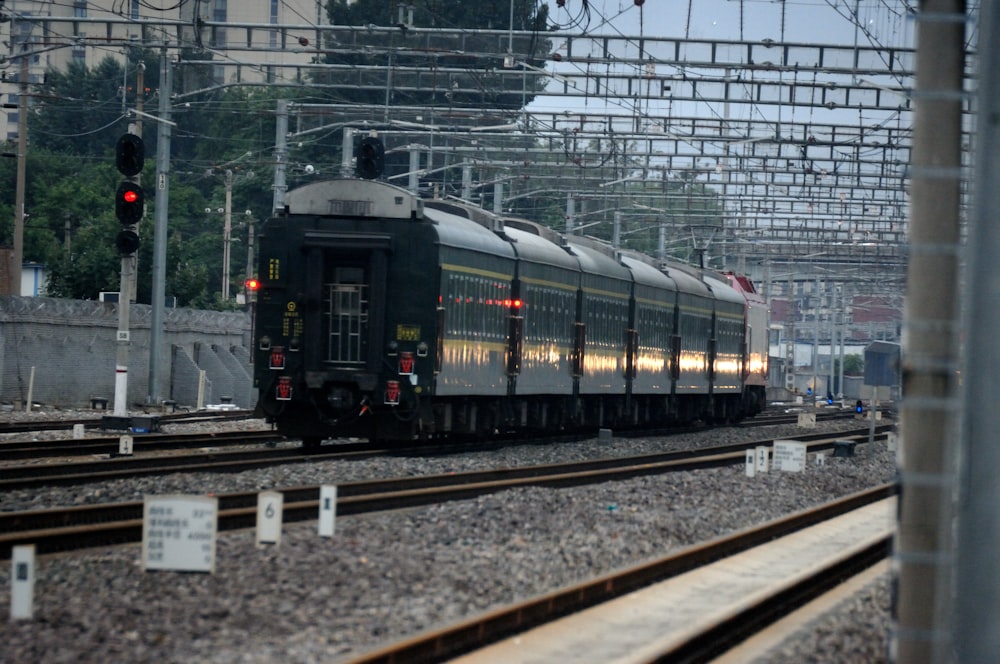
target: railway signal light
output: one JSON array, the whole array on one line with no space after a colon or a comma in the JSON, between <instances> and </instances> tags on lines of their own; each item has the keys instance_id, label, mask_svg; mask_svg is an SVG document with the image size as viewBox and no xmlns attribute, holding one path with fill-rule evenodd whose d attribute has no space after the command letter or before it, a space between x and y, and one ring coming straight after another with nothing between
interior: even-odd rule
<instances>
[{"instance_id":1,"label":"railway signal light","mask_svg":"<svg viewBox=\"0 0 1000 664\"><path fill-rule=\"evenodd\" d=\"M138 235L134 230L126 229L119 232L116 237L115 244L120 255L124 256L128 256L134 253L138 250L140 242Z\"/></svg>"},{"instance_id":2,"label":"railway signal light","mask_svg":"<svg viewBox=\"0 0 1000 664\"><path fill-rule=\"evenodd\" d=\"M144 193L140 185L130 181L123 181L119 186L116 195L115 210L118 220L124 225L135 225L141 220L144 210Z\"/></svg>"},{"instance_id":3,"label":"railway signal light","mask_svg":"<svg viewBox=\"0 0 1000 664\"><path fill-rule=\"evenodd\" d=\"M384 147L381 141L374 137L369 136L363 139L360 143L356 152L356 172L358 176L364 179L374 179L380 176L384 169Z\"/></svg>"},{"instance_id":4,"label":"railway signal light","mask_svg":"<svg viewBox=\"0 0 1000 664\"><path fill-rule=\"evenodd\" d=\"M144 190L135 180L141 172L144 164L145 148L141 137L131 133L126 133L119 137L115 147L115 161L117 170L128 179L121 182L115 194L115 215L123 226L114 241L121 256L128 256L136 252L139 246L139 237L134 227L142 219L144 212Z\"/></svg>"},{"instance_id":5,"label":"railway signal light","mask_svg":"<svg viewBox=\"0 0 1000 664\"><path fill-rule=\"evenodd\" d=\"M857 414L862 414L864 410L863 403L860 399L856 401L855 409Z\"/></svg>"},{"instance_id":6,"label":"railway signal light","mask_svg":"<svg viewBox=\"0 0 1000 664\"><path fill-rule=\"evenodd\" d=\"M116 158L116 168L125 176L131 178L139 174L142 170L144 163L144 143L140 137L131 133L126 133L119 138L116 144L115 152Z\"/></svg>"}]
</instances>

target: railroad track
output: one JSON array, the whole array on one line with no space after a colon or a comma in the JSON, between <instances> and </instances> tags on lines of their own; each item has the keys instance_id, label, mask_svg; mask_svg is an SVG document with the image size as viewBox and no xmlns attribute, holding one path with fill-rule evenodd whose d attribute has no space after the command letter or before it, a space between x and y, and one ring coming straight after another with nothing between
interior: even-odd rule
<instances>
[{"instance_id":1,"label":"railroad track","mask_svg":"<svg viewBox=\"0 0 1000 664\"><path fill-rule=\"evenodd\" d=\"M745 464L745 451L770 443L763 440L715 447L547 465L354 482L338 485L337 514L348 515L466 499L510 488L530 485L556 487L576 486L671 472ZM12 546L34 543L39 554L97 546L141 541L143 502L137 502L0 513L0 559L9 558ZM257 492L219 494L219 531L255 527ZM289 522L317 519L320 486L309 486L284 489L284 521ZM808 443L810 452L832 449L837 440L865 440L868 432L842 433L835 435L825 434L799 438ZM287 460L304 461L324 458L322 454L294 454L294 450L285 455Z\"/></svg>"},{"instance_id":2,"label":"railroad track","mask_svg":"<svg viewBox=\"0 0 1000 664\"><path fill-rule=\"evenodd\" d=\"M482 614L448 627L432 630L352 659L352 664L386 664L398 662L466 662L460 656L471 653L470 662L516 661L637 662L668 661L686 662L709 661L841 582L886 558L891 551L891 524L898 484L887 484L621 571ZM777 581L750 579L761 565L769 567ZM788 557L800 558L798 569L781 569ZM630 628L619 628L626 616Z\"/></svg>"},{"instance_id":3,"label":"railroad track","mask_svg":"<svg viewBox=\"0 0 1000 664\"><path fill-rule=\"evenodd\" d=\"M52 431L73 430L76 425L81 425L90 430L102 428L103 418L87 417L76 418L47 420L31 419L15 422L0 422L0 435L7 434L32 432L37 431ZM250 410L226 410L208 412L202 411L178 413L155 414L161 424L175 424L180 423L187 424L205 422L218 422L249 419L253 416Z\"/></svg>"},{"instance_id":4,"label":"railroad track","mask_svg":"<svg viewBox=\"0 0 1000 664\"><path fill-rule=\"evenodd\" d=\"M98 455L116 456L119 450L121 434L105 436L95 436L77 439L62 439L0 442L0 461L43 458ZM284 436L274 431L226 431L214 433L141 434L132 436L133 453L140 452L227 446L243 444L272 443L284 440Z\"/></svg>"},{"instance_id":5,"label":"railroad track","mask_svg":"<svg viewBox=\"0 0 1000 664\"><path fill-rule=\"evenodd\" d=\"M180 472L236 472L284 464L313 462L349 458L360 458L387 453L429 455L491 449L491 446L472 446L465 444L440 444L388 449L365 442L346 442L306 450L302 448L259 449L228 451L214 449L224 440L218 435L193 434L191 439L177 446L203 449L195 454L162 456L126 456L89 461L11 466L4 467L4 475L0 482L0 491L20 490L49 486L63 486ZM273 432L240 432L229 443L267 443L277 439ZM828 438L830 434L816 433L796 435L797 440L807 441ZM858 430L837 436L845 439L867 435L867 430ZM878 428L880 434L889 429L892 425L884 425Z\"/></svg>"}]
</instances>

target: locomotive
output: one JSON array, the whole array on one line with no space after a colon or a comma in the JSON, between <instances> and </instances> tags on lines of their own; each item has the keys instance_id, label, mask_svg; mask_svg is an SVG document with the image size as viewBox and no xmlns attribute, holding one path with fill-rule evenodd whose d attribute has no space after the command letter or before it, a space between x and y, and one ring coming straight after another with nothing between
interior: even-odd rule
<instances>
[{"instance_id":1,"label":"locomotive","mask_svg":"<svg viewBox=\"0 0 1000 664\"><path fill-rule=\"evenodd\" d=\"M351 436L387 442L462 436L483 438L501 432L540 432L732 421L755 414L764 408L768 350L766 305L748 279L666 262L582 236L565 235L528 220L500 216L457 200L423 197L388 183L369 179L344 178L313 183L287 192L284 207L263 225L259 239L258 290L253 323L254 383L260 392L256 413L311 448L327 438Z\"/></svg>"}]
</instances>

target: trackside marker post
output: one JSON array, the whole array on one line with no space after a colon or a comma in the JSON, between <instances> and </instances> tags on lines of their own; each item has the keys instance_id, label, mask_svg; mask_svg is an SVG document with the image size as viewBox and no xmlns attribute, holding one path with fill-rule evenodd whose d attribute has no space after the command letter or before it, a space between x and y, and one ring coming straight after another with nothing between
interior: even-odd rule
<instances>
[{"instance_id":1,"label":"trackside marker post","mask_svg":"<svg viewBox=\"0 0 1000 664\"><path fill-rule=\"evenodd\" d=\"M770 451L768 447L764 446L759 446L755 448L756 458L756 471L762 473L767 473L769 470L769 455Z\"/></svg>"},{"instance_id":2,"label":"trackside marker post","mask_svg":"<svg viewBox=\"0 0 1000 664\"><path fill-rule=\"evenodd\" d=\"M133 439L131 435L123 435L119 437L119 450L118 452L119 456L131 456L133 453Z\"/></svg>"},{"instance_id":3,"label":"trackside marker post","mask_svg":"<svg viewBox=\"0 0 1000 664\"><path fill-rule=\"evenodd\" d=\"M257 533L257 544L280 544L283 518L283 493L272 491L266 491L258 494L257 517L256 527Z\"/></svg>"},{"instance_id":4,"label":"trackside marker post","mask_svg":"<svg viewBox=\"0 0 1000 664\"><path fill-rule=\"evenodd\" d=\"M748 477L754 477L755 475L756 466L755 451L751 449L746 449L745 466L745 475Z\"/></svg>"},{"instance_id":5,"label":"trackside marker post","mask_svg":"<svg viewBox=\"0 0 1000 664\"><path fill-rule=\"evenodd\" d=\"M333 485L326 485L320 487L320 498L318 532L319 536L324 537L333 537L335 530L335 523L337 492L337 487Z\"/></svg>"},{"instance_id":6,"label":"trackside marker post","mask_svg":"<svg viewBox=\"0 0 1000 664\"><path fill-rule=\"evenodd\" d=\"M31 619L33 615L33 606L35 575L35 545L17 545L12 548L11 593L11 620L18 620Z\"/></svg>"},{"instance_id":7,"label":"trackside marker post","mask_svg":"<svg viewBox=\"0 0 1000 664\"><path fill-rule=\"evenodd\" d=\"M166 495L162 496L147 496L144 501L143 538L142 547L143 566L147 570L167 570L205 572L212 573L214 569L216 546L218 498L202 496Z\"/></svg>"}]
</instances>

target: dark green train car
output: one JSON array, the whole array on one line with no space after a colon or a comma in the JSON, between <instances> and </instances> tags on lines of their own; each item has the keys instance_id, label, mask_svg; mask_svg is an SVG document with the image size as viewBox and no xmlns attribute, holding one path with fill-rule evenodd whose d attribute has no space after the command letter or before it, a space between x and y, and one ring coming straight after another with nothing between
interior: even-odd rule
<instances>
[{"instance_id":1,"label":"dark green train car","mask_svg":"<svg viewBox=\"0 0 1000 664\"><path fill-rule=\"evenodd\" d=\"M458 201L422 198L399 187L371 180L342 179L312 184L287 193L285 208L262 227L258 266L260 286L254 316L254 380L259 392L258 413L276 423L282 432L315 446L325 438L351 436L390 441L458 434L485 437L495 432L626 426L740 418L746 362L742 296L720 280L706 281L699 270L659 264L648 257L620 252L596 240L564 236L528 221L502 218Z\"/></svg>"}]
</instances>

